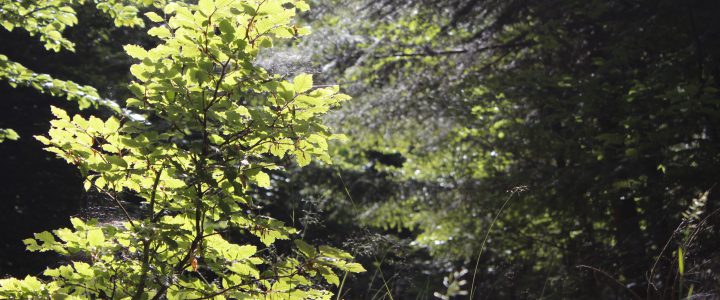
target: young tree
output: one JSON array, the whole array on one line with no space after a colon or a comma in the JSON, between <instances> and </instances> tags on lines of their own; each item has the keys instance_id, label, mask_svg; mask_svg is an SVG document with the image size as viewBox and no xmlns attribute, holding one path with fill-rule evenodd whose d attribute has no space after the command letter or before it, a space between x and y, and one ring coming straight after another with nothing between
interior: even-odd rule
<instances>
[{"instance_id":1,"label":"young tree","mask_svg":"<svg viewBox=\"0 0 720 300\"><path fill-rule=\"evenodd\" d=\"M321 122L322 115L349 97L339 93L337 87L313 88L312 75L301 74L288 81L253 64L258 52L272 45L273 39L295 38L309 31L292 23L295 12L309 9L304 1L259 0L255 1L203 0L196 5L173 2L163 7L162 15L149 11L146 18L158 25L147 32L161 41L157 47L147 50L135 45L125 45L126 53L140 61L130 68L136 80L129 86L135 97L127 100L128 107L146 112L148 119L110 117L106 120L69 115L61 109L53 108L54 119L48 136L36 136L52 152L79 168L86 177L85 189L95 189L122 208L127 220L118 225L72 218L73 227L40 233L24 241L30 251L53 251L69 257L72 263L44 271L45 278L6 279L0 281L0 296L14 298L51 298L172 299L257 299L327 299L333 294L314 278L338 285L340 281L334 270L361 272L365 270L348 253L328 246L316 247L295 239L294 256L277 250L278 240L292 239L297 230L260 213L248 191L272 184L266 171L281 169L283 159L293 157L300 166L307 165L313 157L328 162L327 139L337 138ZM122 194L129 191L143 199L143 212L135 217L123 207ZM231 240L230 232L242 233Z\"/></svg>"}]
</instances>

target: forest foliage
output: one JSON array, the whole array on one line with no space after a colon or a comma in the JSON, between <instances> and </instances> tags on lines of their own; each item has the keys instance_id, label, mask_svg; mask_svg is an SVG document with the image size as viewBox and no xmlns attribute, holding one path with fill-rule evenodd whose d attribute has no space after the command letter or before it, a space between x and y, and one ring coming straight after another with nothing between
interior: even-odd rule
<instances>
[{"instance_id":1,"label":"forest foliage","mask_svg":"<svg viewBox=\"0 0 720 300\"><path fill-rule=\"evenodd\" d=\"M104 224L94 220L71 219L73 227L42 232L24 241L29 251L52 251L75 258L71 263L43 271L46 281L33 276L0 280L0 295L10 298L145 299L256 299L327 299L333 294L313 280L316 276L331 284L340 285L340 280L335 271L361 272L365 269L346 252L329 246L316 247L297 238L297 230L269 216L259 213L247 190L270 187L270 178L266 171L283 168L278 162L291 155L301 167L315 158L327 160L327 139L334 138L318 117L350 97L339 93L337 87L313 88L312 75L301 74L288 81L253 64L254 58L262 48L271 47L273 40L304 35L308 31L291 23L295 11L309 8L303 1L296 1L288 8L279 1L259 1L255 3L204 0L195 5L172 2L162 7L163 16L151 11L144 14L154 25L147 33L161 40L156 47L148 50L136 45L124 45L127 54L140 61L129 68L135 79L128 87L135 97L126 100L125 105L147 116L123 115L103 120L97 117L70 116L62 109L51 107L55 118L47 135L35 137L51 152L79 168L84 177L86 190L97 190L122 209L127 219L115 224ZM50 50L71 49L72 45L47 27L61 29L77 19L55 19L62 24L52 23L46 26L41 39ZM144 208L140 215L131 216L118 197L129 192L143 199ZM294 254L275 252L276 241L294 239ZM36 87L45 87L49 76L33 76L21 82ZM54 86L74 101L75 85ZM18 15L36 14L45 7L16 9ZM18 64L9 64L7 72L30 72ZM226 235L232 230L246 233L230 241ZM71 10L64 2L46 5L65 5L57 11L70 14ZM32 21L27 27L32 34L36 29ZM129 25L116 19L116 26ZM9 19L7 29L16 25Z\"/></svg>"},{"instance_id":2,"label":"forest foliage","mask_svg":"<svg viewBox=\"0 0 720 300\"><path fill-rule=\"evenodd\" d=\"M46 0L7 2L0 16L6 30L25 30L51 52L74 49L62 30L76 25L78 13L108 19L110 28L146 27L148 35L129 33L132 45L97 46L104 60L116 52L127 53L133 62L126 68L132 78L128 93L112 88L124 78L97 79L98 89L36 73L0 53L0 76L13 86L24 86L77 102L79 108L98 108L107 117L74 116L54 107L50 132L37 138L50 150L80 170L87 190L122 210L114 222L72 219L73 228L41 233L25 241L30 251L58 251L74 262L49 268L41 278L5 279L0 292L14 296L52 293L115 298L291 297L306 298L389 299L604 298L675 299L717 296L720 285L717 182L720 159L720 5L715 1L441 0L190 1L184 2ZM9 129L2 129L0 139L30 138ZM101 28L80 28L90 36L103 35ZM122 98L104 98L97 89Z\"/></svg>"}]
</instances>

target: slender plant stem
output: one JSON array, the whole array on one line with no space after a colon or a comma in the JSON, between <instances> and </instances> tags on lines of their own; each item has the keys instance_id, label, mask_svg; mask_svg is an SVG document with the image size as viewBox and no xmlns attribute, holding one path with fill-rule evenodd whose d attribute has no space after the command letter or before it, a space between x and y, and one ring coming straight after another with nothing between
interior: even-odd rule
<instances>
[{"instance_id":1,"label":"slender plant stem","mask_svg":"<svg viewBox=\"0 0 720 300\"><path fill-rule=\"evenodd\" d=\"M506 199L494 217L489 227L483 240L478 254L476 260L474 268L473 273L470 289L469 299L473 299L474 293L476 289L475 284L477 272L479 265L480 259L486 244L488 238L491 231L500 215L508 203L511 198L517 193L517 190L513 190L510 194Z\"/></svg>"},{"instance_id":2,"label":"slender plant stem","mask_svg":"<svg viewBox=\"0 0 720 300\"><path fill-rule=\"evenodd\" d=\"M343 278L339 287L339 289L337 295L336 300L341 300L341 298L343 287L347 277L348 272L346 271L344 274Z\"/></svg>"}]
</instances>

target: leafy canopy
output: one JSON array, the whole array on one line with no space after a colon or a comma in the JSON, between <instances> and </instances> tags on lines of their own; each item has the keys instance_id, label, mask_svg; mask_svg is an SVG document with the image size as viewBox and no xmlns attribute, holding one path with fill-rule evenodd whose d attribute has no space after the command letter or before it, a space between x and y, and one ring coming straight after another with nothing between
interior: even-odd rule
<instances>
[{"instance_id":1,"label":"leafy canopy","mask_svg":"<svg viewBox=\"0 0 720 300\"><path fill-rule=\"evenodd\" d=\"M76 25L78 21L76 12L72 7L89 2L84 0L34 0L32 1L3 1L0 5L0 26L9 31L17 29L25 31L32 36L37 36L47 50L57 52L63 50L74 51L74 43L63 36L63 31L67 28ZM119 111L118 105L113 101L101 98L94 87L81 85L71 81L57 79L47 74L41 74L33 71L0 53L0 80L7 80L12 87L23 86L31 87L41 92L78 102L80 110L92 106L103 105ZM137 16L138 7L154 5L160 7L164 1L141 0L118 1L114 0L93 0L97 8L112 18L116 26L124 26L131 27L144 25L143 20ZM11 132L11 129L4 129L2 136L17 140L17 134L5 135L5 131Z\"/></svg>"}]
</instances>

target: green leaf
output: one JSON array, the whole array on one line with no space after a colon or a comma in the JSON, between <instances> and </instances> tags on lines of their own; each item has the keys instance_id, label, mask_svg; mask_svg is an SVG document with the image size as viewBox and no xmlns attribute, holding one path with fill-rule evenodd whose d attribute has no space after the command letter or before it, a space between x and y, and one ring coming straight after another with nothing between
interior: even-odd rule
<instances>
[{"instance_id":1,"label":"green leaf","mask_svg":"<svg viewBox=\"0 0 720 300\"><path fill-rule=\"evenodd\" d=\"M349 263L344 266L347 271L355 273L365 272L366 270L361 264L357 263Z\"/></svg>"},{"instance_id":2,"label":"green leaf","mask_svg":"<svg viewBox=\"0 0 720 300\"><path fill-rule=\"evenodd\" d=\"M198 3L199 10L205 15L207 16L213 13L215 9L214 5L213 0L200 0Z\"/></svg>"},{"instance_id":3,"label":"green leaf","mask_svg":"<svg viewBox=\"0 0 720 300\"><path fill-rule=\"evenodd\" d=\"M73 262L73 266L76 272L81 275L85 277L91 277L94 275L94 271L92 269L90 265L84 262Z\"/></svg>"},{"instance_id":4,"label":"green leaf","mask_svg":"<svg viewBox=\"0 0 720 300\"><path fill-rule=\"evenodd\" d=\"M348 253L339 249L333 247L327 246L320 246L319 248L322 255L332 258L343 260L347 259L351 259L354 257Z\"/></svg>"},{"instance_id":5,"label":"green leaf","mask_svg":"<svg viewBox=\"0 0 720 300\"><path fill-rule=\"evenodd\" d=\"M327 272L321 272L321 273L323 277L327 282L336 286L339 286L340 282L339 278L334 272L330 271L325 271Z\"/></svg>"},{"instance_id":6,"label":"green leaf","mask_svg":"<svg viewBox=\"0 0 720 300\"><path fill-rule=\"evenodd\" d=\"M19 139L20 136L17 133L17 132L12 129L0 129L0 142L2 142L7 139L8 140L15 140Z\"/></svg>"},{"instance_id":7,"label":"green leaf","mask_svg":"<svg viewBox=\"0 0 720 300\"><path fill-rule=\"evenodd\" d=\"M94 116L91 116L88 120L88 129L93 131L96 132L103 132L104 130L105 125L104 123L101 119Z\"/></svg>"},{"instance_id":8,"label":"green leaf","mask_svg":"<svg viewBox=\"0 0 720 300\"><path fill-rule=\"evenodd\" d=\"M107 134L116 132L120 127L120 121L114 117L110 117L105 123L105 129L104 133Z\"/></svg>"},{"instance_id":9,"label":"green leaf","mask_svg":"<svg viewBox=\"0 0 720 300\"><path fill-rule=\"evenodd\" d=\"M154 27L147 31L149 35L164 39L164 38L168 38L172 36L172 34L168 28L163 26L157 26L159 27Z\"/></svg>"},{"instance_id":10,"label":"green leaf","mask_svg":"<svg viewBox=\"0 0 720 300\"><path fill-rule=\"evenodd\" d=\"M293 153L295 154L296 160L299 166L302 167L309 165L311 161L311 156L305 151L301 151L297 150Z\"/></svg>"},{"instance_id":11,"label":"green leaf","mask_svg":"<svg viewBox=\"0 0 720 300\"><path fill-rule=\"evenodd\" d=\"M128 166L127 162L121 157L117 156L107 156L106 159L111 163L114 165L124 168L127 168Z\"/></svg>"},{"instance_id":12,"label":"green leaf","mask_svg":"<svg viewBox=\"0 0 720 300\"><path fill-rule=\"evenodd\" d=\"M230 254L237 260L242 260L248 258L249 258L256 253L257 249L257 247L252 245L245 245L241 246L232 248L232 252Z\"/></svg>"},{"instance_id":13,"label":"green leaf","mask_svg":"<svg viewBox=\"0 0 720 300\"><path fill-rule=\"evenodd\" d=\"M271 187L270 183L270 179L269 175L261 171L260 171L252 177L258 187L267 188Z\"/></svg>"},{"instance_id":14,"label":"green leaf","mask_svg":"<svg viewBox=\"0 0 720 300\"><path fill-rule=\"evenodd\" d=\"M56 118L61 119L68 120L69 118L69 117L65 110L62 109L54 106L51 106L51 112Z\"/></svg>"},{"instance_id":15,"label":"green leaf","mask_svg":"<svg viewBox=\"0 0 720 300\"><path fill-rule=\"evenodd\" d=\"M324 103L324 99L320 97L316 97L305 95L300 95L295 99L300 103L307 104L313 106L323 105Z\"/></svg>"},{"instance_id":16,"label":"green leaf","mask_svg":"<svg viewBox=\"0 0 720 300\"><path fill-rule=\"evenodd\" d=\"M52 250L54 246L58 244L53 235L47 231L42 232L34 234L34 239L28 239L22 240L27 247L27 251L37 251L42 252ZM38 245L37 241L41 241L43 243Z\"/></svg>"},{"instance_id":17,"label":"green leaf","mask_svg":"<svg viewBox=\"0 0 720 300\"><path fill-rule=\"evenodd\" d=\"M300 11L306 11L310 9L310 7L305 1L299 0L295 2L295 7Z\"/></svg>"},{"instance_id":18,"label":"green leaf","mask_svg":"<svg viewBox=\"0 0 720 300\"><path fill-rule=\"evenodd\" d=\"M301 74L293 78L293 80L294 88L297 93L303 93L309 90L313 87L313 80L312 75L308 74Z\"/></svg>"},{"instance_id":19,"label":"green leaf","mask_svg":"<svg viewBox=\"0 0 720 300\"><path fill-rule=\"evenodd\" d=\"M101 229L97 228L96 228L89 230L87 233L87 239L90 246L95 247L102 245L105 241L105 237Z\"/></svg>"},{"instance_id":20,"label":"green leaf","mask_svg":"<svg viewBox=\"0 0 720 300\"><path fill-rule=\"evenodd\" d=\"M148 12L144 14L150 21L155 22L163 22L164 20L161 16L154 12Z\"/></svg>"},{"instance_id":21,"label":"green leaf","mask_svg":"<svg viewBox=\"0 0 720 300\"><path fill-rule=\"evenodd\" d=\"M147 51L143 48L139 46L135 45L126 45L123 47L127 54L132 57L141 60L147 57Z\"/></svg>"},{"instance_id":22,"label":"green leaf","mask_svg":"<svg viewBox=\"0 0 720 300\"><path fill-rule=\"evenodd\" d=\"M247 276L251 276L254 278L259 278L260 273L259 272L259 271L255 266L251 264L241 263L233 263L228 269L233 272L237 274Z\"/></svg>"},{"instance_id":23,"label":"green leaf","mask_svg":"<svg viewBox=\"0 0 720 300\"><path fill-rule=\"evenodd\" d=\"M273 46L273 44L272 39L266 36L261 36L258 40L257 44L262 48L272 48Z\"/></svg>"},{"instance_id":24,"label":"green leaf","mask_svg":"<svg viewBox=\"0 0 720 300\"><path fill-rule=\"evenodd\" d=\"M316 256L317 252L314 247L301 240L295 240L294 242L300 251L305 257L312 258Z\"/></svg>"},{"instance_id":25,"label":"green leaf","mask_svg":"<svg viewBox=\"0 0 720 300\"><path fill-rule=\"evenodd\" d=\"M309 27L299 27L297 30L297 34L298 36L302 36L307 35L311 33L311 31Z\"/></svg>"},{"instance_id":26,"label":"green leaf","mask_svg":"<svg viewBox=\"0 0 720 300\"><path fill-rule=\"evenodd\" d=\"M146 72L147 70L143 65L139 64L135 64L130 67L130 70L131 74L137 78L142 81L147 81L149 78L147 73Z\"/></svg>"},{"instance_id":27,"label":"green leaf","mask_svg":"<svg viewBox=\"0 0 720 300\"><path fill-rule=\"evenodd\" d=\"M36 292L40 291L43 287L43 284L35 277L27 275L25 278L21 283L21 287L22 286L24 290L31 292Z\"/></svg>"}]
</instances>

